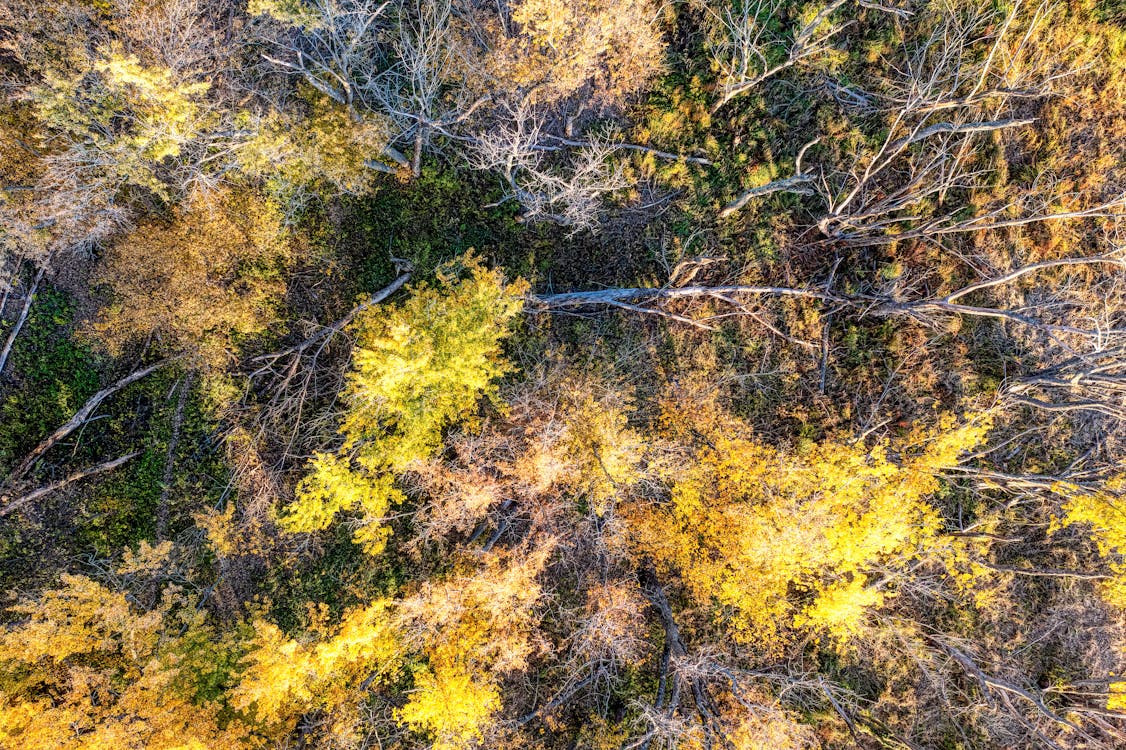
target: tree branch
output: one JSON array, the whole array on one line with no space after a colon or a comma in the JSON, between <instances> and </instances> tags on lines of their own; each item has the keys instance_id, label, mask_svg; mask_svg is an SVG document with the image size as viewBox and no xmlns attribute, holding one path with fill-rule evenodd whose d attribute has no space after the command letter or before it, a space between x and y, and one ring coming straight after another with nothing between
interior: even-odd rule
<instances>
[{"instance_id":1,"label":"tree branch","mask_svg":"<svg viewBox=\"0 0 1126 750\"><path fill-rule=\"evenodd\" d=\"M3 498L6 502L4 506L0 508L0 518L5 516L36 500L54 493L73 483L94 475L113 470L139 455L141 451L136 451L115 459L72 473L63 479L37 489L23 496L10 500Z\"/></svg>"},{"instance_id":2,"label":"tree branch","mask_svg":"<svg viewBox=\"0 0 1126 750\"><path fill-rule=\"evenodd\" d=\"M37 459L57 443L86 422L105 399L153 372L164 367L177 359L173 357L164 359L140 370L135 371L96 393L80 408L70 420L58 428L37 446L18 464L4 482L9 485L17 481L24 476Z\"/></svg>"}]
</instances>

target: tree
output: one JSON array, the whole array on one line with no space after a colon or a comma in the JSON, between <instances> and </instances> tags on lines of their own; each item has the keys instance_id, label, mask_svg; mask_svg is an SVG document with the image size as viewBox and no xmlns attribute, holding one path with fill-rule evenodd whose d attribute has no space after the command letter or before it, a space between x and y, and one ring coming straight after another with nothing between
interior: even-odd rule
<instances>
[{"instance_id":1,"label":"tree","mask_svg":"<svg viewBox=\"0 0 1126 750\"><path fill-rule=\"evenodd\" d=\"M302 715L317 710L324 710L333 718L329 734L347 735L363 697L364 688L381 679L392 679L401 667L403 648L396 633L391 602L377 600L347 612L337 626L329 627L321 621L324 632L318 640L315 629L312 638L297 640L287 638L276 625L263 618L253 621L254 636L249 644L240 681L232 692L232 705L248 712L273 736L280 739L291 733Z\"/></svg>"},{"instance_id":2,"label":"tree","mask_svg":"<svg viewBox=\"0 0 1126 750\"><path fill-rule=\"evenodd\" d=\"M112 351L120 351L124 343L153 336L163 339L168 352L184 354L203 366L214 367L225 365L239 342L262 333L274 318L276 301L284 295L285 285L281 275L290 257L280 212L274 203L250 191L223 190L176 210L170 221L148 220L112 247L100 266L96 282L107 286L113 298L92 328Z\"/></svg>"},{"instance_id":3,"label":"tree","mask_svg":"<svg viewBox=\"0 0 1126 750\"><path fill-rule=\"evenodd\" d=\"M141 612L130 595L81 576L63 576L62 585L14 607L12 612L21 618L0 632L0 660L5 676L0 685L0 747L37 749L90 748L254 748L263 746L246 723L225 713L222 701L208 692L207 684L229 665L232 643L204 625L191 600L173 587L167 588L158 607ZM169 553L166 549L143 551L132 567L122 567L122 575L137 573L136 565L153 564L153 553Z\"/></svg>"},{"instance_id":4,"label":"tree","mask_svg":"<svg viewBox=\"0 0 1126 750\"><path fill-rule=\"evenodd\" d=\"M931 431L918 428L904 441L867 448L862 445L826 441L792 454L703 425L697 427L707 442L697 450L685 471L674 476L670 506L639 509L634 519L639 546L669 575L675 573L699 607L714 602L725 633L740 642L751 642L768 651L782 646L795 631L822 632L843 643L864 626L865 613L895 594L889 580L873 574L877 568L902 566L921 555L941 529L941 520L927 498L939 490L938 471L956 464L960 453L981 443L988 431L988 419L981 418L959 425L947 417Z\"/></svg>"},{"instance_id":5,"label":"tree","mask_svg":"<svg viewBox=\"0 0 1126 750\"><path fill-rule=\"evenodd\" d=\"M496 45L497 55L491 68L514 89L528 91L532 102L556 106L580 96L588 97L588 102L580 102L571 117L575 117L586 107L619 106L625 98L641 90L663 67L665 45L659 26L659 10L647 0L521 0L512 5L511 14L514 32Z\"/></svg>"},{"instance_id":6,"label":"tree","mask_svg":"<svg viewBox=\"0 0 1126 750\"><path fill-rule=\"evenodd\" d=\"M105 242L131 223L136 207L152 200L172 202L197 189L213 187L223 172L230 142L238 137L226 130L226 79L208 75L227 53L215 28L222 26L225 2L204 7L193 0L155 0L151 3L109 2L102 15L84 3L65 2L46 15L21 0L4 11L13 34L11 48L20 65L9 82L19 99L28 103L36 123L28 143L41 167L25 212L25 234L46 233L49 249L90 248Z\"/></svg>"},{"instance_id":7,"label":"tree","mask_svg":"<svg viewBox=\"0 0 1126 750\"><path fill-rule=\"evenodd\" d=\"M317 454L311 462L311 471L299 486L297 501L287 509L281 523L291 531L308 532L326 528L340 510L362 509L363 516L354 538L373 554L381 550L389 531L381 524L390 507L403 499L394 478L437 450L443 428L471 416L480 398L496 398L495 380L509 369L499 350L511 320L522 308L526 282L507 282L500 272L487 270L471 256L460 265L450 264L439 269L437 284L416 286L408 300L389 311L366 311L357 317L357 340L345 395L347 404L340 430L344 442L336 452ZM456 276L462 269L469 274L463 280Z\"/></svg>"},{"instance_id":8,"label":"tree","mask_svg":"<svg viewBox=\"0 0 1126 750\"><path fill-rule=\"evenodd\" d=\"M728 103L790 67L828 51L828 42L848 25L832 22L832 16L849 0L833 0L819 9L803 10L799 25L795 24L792 42L776 37L771 30L782 10L782 4L776 0L756 0L722 5L722 10L716 10L706 4L702 5L716 29L709 40L711 58L720 73L719 99L712 109L713 115Z\"/></svg>"},{"instance_id":9,"label":"tree","mask_svg":"<svg viewBox=\"0 0 1126 750\"><path fill-rule=\"evenodd\" d=\"M604 213L604 199L621 193L628 185L620 163L613 162L616 146L609 142L590 142L580 148L575 156L560 159L558 146L544 145L553 141L545 132L544 119L527 105L520 105L505 122L476 138L470 158L476 168L500 172L508 186L505 200L515 200L523 210L522 218L528 222L551 221L577 230L597 228Z\"/></svg>"}]
</instances>

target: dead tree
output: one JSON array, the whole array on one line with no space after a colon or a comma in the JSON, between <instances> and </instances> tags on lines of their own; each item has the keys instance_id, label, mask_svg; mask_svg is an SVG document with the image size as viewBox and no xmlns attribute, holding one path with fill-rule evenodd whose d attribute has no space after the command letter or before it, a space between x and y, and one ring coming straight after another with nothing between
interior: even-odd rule
<instances>
[{"instance_id":1,"label":"dead tree","mask_svg":"<svg viewBox=\"0 0 1126 750\"><path fill-rule=\"evenodd\" d=\"M471 79L483 66L475 57L473 45L463 42L453 27L453 12L450 0L408 0L398 5L398 19L391 31L391 58L387 68L365 85L365 93L376 108L395 122L400 134L397 138L411 154L410 165L413 176L420 176L422 154L436 134L455 139L461 137L453 132L491 99L491 94L475 89Z\"/></svg>"},{"instance_id":2,"label":"dead tree","mask_svg":"<svg viewBox=\"0 0 1126 750\"><path fill-rule=\"evenodd\" d=\"M1042 50L1050 45L1033 43L1049 23L1050 5L1044 1L1030 8L1018 1L1004 14L988 8L971 11L944 10L930 33L905 57L900 74L871 96L890 110L883 139L872 149L861 148L854 156L837 155L805 168L799 155L794 175L748 191L724 208L720 217L730 217L755 196L781 191L818 194L828 210L816 223L826 241L858 247L914 240L939 241L952 235L1019 227L1041 222L1120 216L1126 209L1126 191L1101 197L1060 194L1050 176L1043 175L1016 196L973 207L948 201L951 193L985 191L993 170L974 155L987 138L999 139L1034 122L1032 118L1013 114L1017 103L1044 99L1058 93L1059 83L1078 72L1067 66L1065 55L1049 56Z\"/></svg>"},{"instance_id":3,"label":"dead tree","mask_svg":"<svg viewBox=\"0 0 1126 750\"><path fill-rule=\"evenodd\" d=\"M262 56L269 62L300 75L309 85L339 104L350 107L357 102L358 89L376 77L385 54L380 38L390 0L313 0L300 13L290 17L275 18L269 36L278 53Z\"/></svg>"},{"instance_id":4,"label":"dead tree","mask_svg":"<svg viewBox=\"0 0 1126 750\"><path fill-rule=\"evenodd\" d=\"M249 363L256 368L247 374L246 404L255 403L256 419L259 432L283 443L283 464L302 435L323 431L327 436L335 430L332 412L322 418L309 418L310 405L327 393L336 393L339 389L343 374L318 365L334 341L358 315L391 297L408 283L414 270L408 261L393 259L399 275L390 283L350 310L343 316L327 326L320 326L298 343L279 351L255 357Z\"/></svg>"},{"instance_id":5,"label":"dead tree","mask_svg":"<svg viewBox=\"0 0 1126 750\"><path fill-rule=\"evenodd\" d=\"M722 13L705 5L706 10L719 27L716 41L712 44L711 55L720 72L719 99L710 111L714 114L734 99L750 91L781 72L828 49L830 40L846 28L850 23L832 23L831 16L850 0L831 0L811 20L795 32L791 43L769 32L769 22L779 15L782 4L776 0L757 0L737 4L724 2Z\"/></svg>"},{"instance_id":6,"label":"dead tree","mask_svg":"<svg viewBox=\"0 0 1126 750\"><path fill-rule=\"evenodd\" d=\"M64 478L13 498L7 495L0 497L4 504L0 508L0 517L5 516L30 504L35 501L53 494L80 480L116 469L136 457L141 452L131 452L120 457L91 466L70 474Z\"/></svg>"},{"instance_id":7,"label":"dead tree","mask_svg":"<svg viewBox=\"0 0 1126 750\"><path fill-rule=\"evenodd\" d=\"M490 131L481 133L473 140L470 160L476 168L500 172L509 191L501 202L516 201L523 209L522 219L529 221L550 221L579 230L596 227L604 211L604 200L628 187L620 164L611 159L618 147L611 140L587 142L566 160L557 155L567 147L548 133L544 116L526 103L520 103L508 109L509 116L502 118Z\"/></svg>"}]
</instances>

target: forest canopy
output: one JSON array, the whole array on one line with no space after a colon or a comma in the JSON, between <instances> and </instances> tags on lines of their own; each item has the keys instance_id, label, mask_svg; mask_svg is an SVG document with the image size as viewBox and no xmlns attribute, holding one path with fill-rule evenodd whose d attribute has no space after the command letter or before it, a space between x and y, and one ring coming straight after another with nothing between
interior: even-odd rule
<instances>
[{"instance_id":1,"label":"forest canopy","mask_svg":"<svg viewBox=\"0 0 1126 750\"><path fill-rule=\"evenodd\" d=\"M3 0L0 20L0 750L551 749L696 750L1113 748L1126 747L1126 4L1107 0Z\"/></svg>"}]
</instances>

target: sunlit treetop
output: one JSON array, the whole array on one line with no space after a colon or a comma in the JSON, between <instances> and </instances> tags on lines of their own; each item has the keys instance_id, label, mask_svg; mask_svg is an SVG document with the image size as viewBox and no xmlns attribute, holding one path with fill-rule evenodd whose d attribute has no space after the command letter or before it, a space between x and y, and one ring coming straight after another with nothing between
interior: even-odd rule
<instances>
[{"instance_id":1,"label":"sunlit treetop","mask_svg":"<svg viewBox=\"0 0 1126 750\"><path fill-rule=\"evenodd\" d=\"M488 270L471 255L459 263L439 267L436 283L415 285L402 303L365 312L357 320L353 367L348 376L341 430L343 445L335 454L321 453L313 458L310 473L299 486L297 501L287 509L282 524L291 531L310 531L325 528L340 510L360 509L363 518L355 539L373 553L382 548L388 531L381 521L391 505L404 499L393 478L416 462L427 459L439 446L443 430L456 422L471 419L480 399L496 399L496 382L510 367L502 356L501 342L508 334L510 321L523 307L527 284L520 279L509 283L499 271Z\"/></svg>"}]
</instances>

